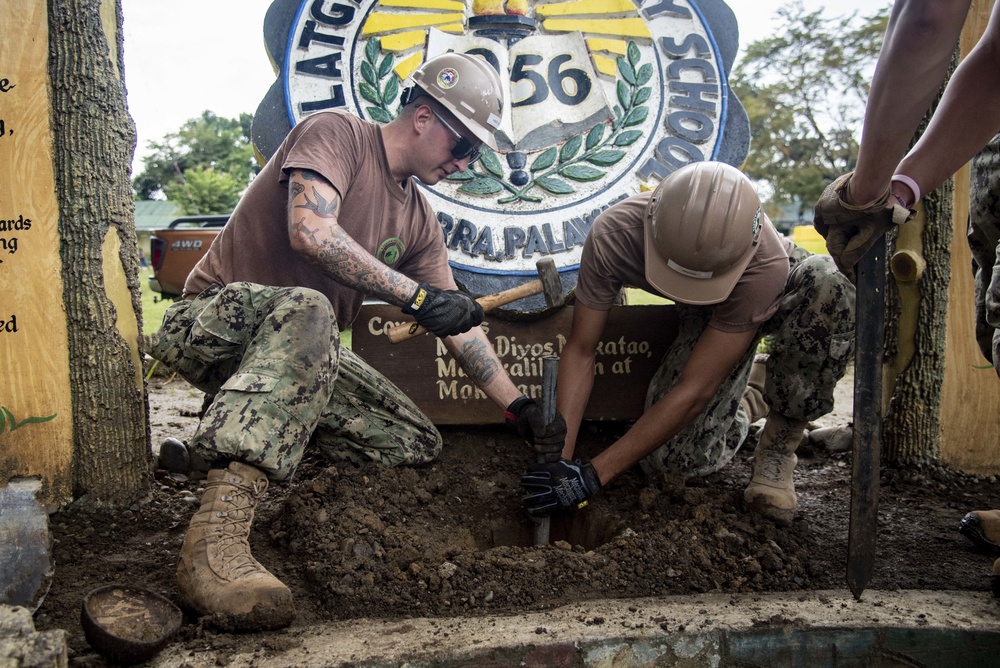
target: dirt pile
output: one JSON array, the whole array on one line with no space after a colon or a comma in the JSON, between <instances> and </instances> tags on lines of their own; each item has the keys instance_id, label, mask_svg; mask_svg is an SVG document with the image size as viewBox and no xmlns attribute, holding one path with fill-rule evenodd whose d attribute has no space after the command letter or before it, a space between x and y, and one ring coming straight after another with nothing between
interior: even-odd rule
<instances>
[{"instance_id":1,"label":"dirt pile","mask_svg":"<svg viewBox=\"0 0 1000 668\"><path fill-rule=\"evenodd\" d=\"M647 479L638 471L614 483L579 513L554 518L552 529L553 547L532 548L533 524L521 508L517 474L532 457L521 441L484 432L472 436L447 433L448 446L439 464L422 469L340 466L323 470L311 481L297 485L269 530L274 543L285 545L291 565L330 612L338 618L514 612L613 595L627 597L714 591L775 591L811 586L808 562L809 528L804 521L786 530L739 509L740 489L715 487L712 480Z\"/></svg>"},{"instance_id":2,"label":"dirt pile","mask_svg":"<svg viewBox=\"0 0 1000 668\"><path fill-rule=\"evenodd\" d=\"M778 527L741 509L742 491L749 479L752 452L747 448L723 471L698 481L667 477L649 478L634 469L611 484L582 512L552 521L553 546L532 547L533 525L520 506L519 472L534 458L530 448L500 428L447 428L443 456L432 466L398 469L325 463L307 457L290 485L272 486L259 508L251 542L255 556L292 589L299 612L289 632L234 636L218 632L209 621L187 615L178 640L192 648L267 647L279 652L302 624L336 619L479 615L546 609L577 601L672 594L760 592L844 589L851 455L800 448L796 479L801 508L790 527ZM83 638L78 616L84 595L94 587L117 582L145 585L179 603L174 575L181 540L200 497L203 481L159 471L151 499L120 513L93 512L79 503L52 516L56 579L36 617L37 629L68 629L74 662L101 665ZM872 588L987 590L991 557L974 551L956 529L966 511L996 505L997 479L935 468L919 471L883 471L877 566ZM182 387L168 402L161 387L150 396L156 423L181 439L189 437L201 398ZM627 426L613 424L586 428L580 454L591 456L612 442Z\"/></svg>"}]
</instances>

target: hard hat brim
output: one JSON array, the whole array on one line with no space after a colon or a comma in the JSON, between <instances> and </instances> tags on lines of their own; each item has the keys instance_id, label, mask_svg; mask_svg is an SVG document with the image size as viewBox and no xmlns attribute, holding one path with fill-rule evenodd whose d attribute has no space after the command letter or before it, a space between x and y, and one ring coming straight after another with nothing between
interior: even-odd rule
<instances>
[{"instance_id":1,"label":"hard hat brim","mask_svg":"<svg viewBox=\"0 0 1000 668\"><path fill-rule=\"evenodd\" d=\"M674 267L668 258L664 258L656 251L651 228L648 223L644 225L645 247L645 276L650 285L667 298L680 303L699 306L717 304L727 299L759 247L758 243L751 244L739 260L724 271L715 272L711 277L696 277Z\"/></svg>"}]
</instances>

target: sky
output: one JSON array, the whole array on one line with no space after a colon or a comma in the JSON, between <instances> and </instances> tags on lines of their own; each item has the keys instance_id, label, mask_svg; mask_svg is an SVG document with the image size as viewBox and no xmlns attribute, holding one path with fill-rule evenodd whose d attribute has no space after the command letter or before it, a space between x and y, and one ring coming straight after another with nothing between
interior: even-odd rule
<instances>
[{"instance_id":1,"label":"sky","mask_svg":"<svg viewBox=\"0 0 1000 668\"><path fill-rule=\"evenodd\" d=\"M253 114L275 77L263 43L263 20L271 0L172 0L168 3L157 0L123 0L125 76L129 111L135 122L138 136L134 171L141 169L141 159L149 154L148 143L178 129L186 121L209 109L221 117L234 118L244 112ZM748 43L769 36L775 11L790 0L727 0L739 22L741 51ZM866 13L872 11L878 0L802 0L807 10L824 9L829 16L843 15L856 10Z\"/></svg>"}]
</instances>

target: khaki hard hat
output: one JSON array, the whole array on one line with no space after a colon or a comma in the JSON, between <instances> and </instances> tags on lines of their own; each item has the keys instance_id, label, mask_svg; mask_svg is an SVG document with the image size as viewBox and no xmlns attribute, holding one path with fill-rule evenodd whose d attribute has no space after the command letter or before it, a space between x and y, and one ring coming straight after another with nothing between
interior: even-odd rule
<instances>
[{"instance_id":1,"label":"khaki hard hat","mask_svg":"<svg viewBox=\"0 0 1000 668\"><path fill-rule=\"evenodd\" d=\"M447 109L477 138L495 151L499 150L492 134L500 127L504 101L500 77L490 64L479 56L450 52L431 58L410 75L412 82Z\"/></svg>"},{"instance_id":2,"label":"khaki hard hat","mask_svg":"<svg viewBox=\"0 0 1000 668\"><path fill-rule=\"evenodd\" d=\"M682 167L665 178L652 193L645 214L645 275L650 284L665 296L678 302L694 305L717 304L727 298L756 251L764 218L758 198L748 178L736 168L721 162L697 162Z\"/></svg>"}]
</instances>

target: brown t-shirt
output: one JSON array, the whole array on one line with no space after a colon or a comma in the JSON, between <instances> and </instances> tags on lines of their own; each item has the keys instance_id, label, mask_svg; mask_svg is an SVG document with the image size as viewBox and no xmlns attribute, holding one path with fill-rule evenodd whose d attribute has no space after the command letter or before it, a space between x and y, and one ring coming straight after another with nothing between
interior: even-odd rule
<instances>
[{"instance_id":1,"label":"brown t-shirt","mask_svg":"<svg viewBox=\"0 0 1000 668\"><path fill-rule=\"evenodd\" d=\"M623 286L640 288L654 294L659 294L645 279L644 256L644 213L652 190L627 199L605 211L595 221L587 237L582 254L575 296L580 303L595 310L609 310ZM743 332L757 327L775 313L783 294L789 271L789 253L793 247L792 242L778 233L768 220L762 227L757 251L727 299L715 305L703 307L714 309L709 325L724 332Z\"/></svg>"},{"instance_id":2,"label":"brown t-shirt","mask_svg":"<svg viewBox=\"0 0 1000 668\"><path fill-rule=\"evenodd\" d=\"M224 229L192 271L185 284L185 296L196 295L210 285L246 281L272 286L313 288L325 294L334 307L339 327L346 328L354 321L365 295L341 284L291 249L287 223L288 173L294 168L313 170L327 179L341 195L342 203L336 222L357 242L379 260L416 281L447 289L455 288L440 223L413 179L408 179L402 187L392 178L380 127L345 112L319 112L304 119L293 128L278 150L245 192Z\"/></svg>"}]
</instances>

